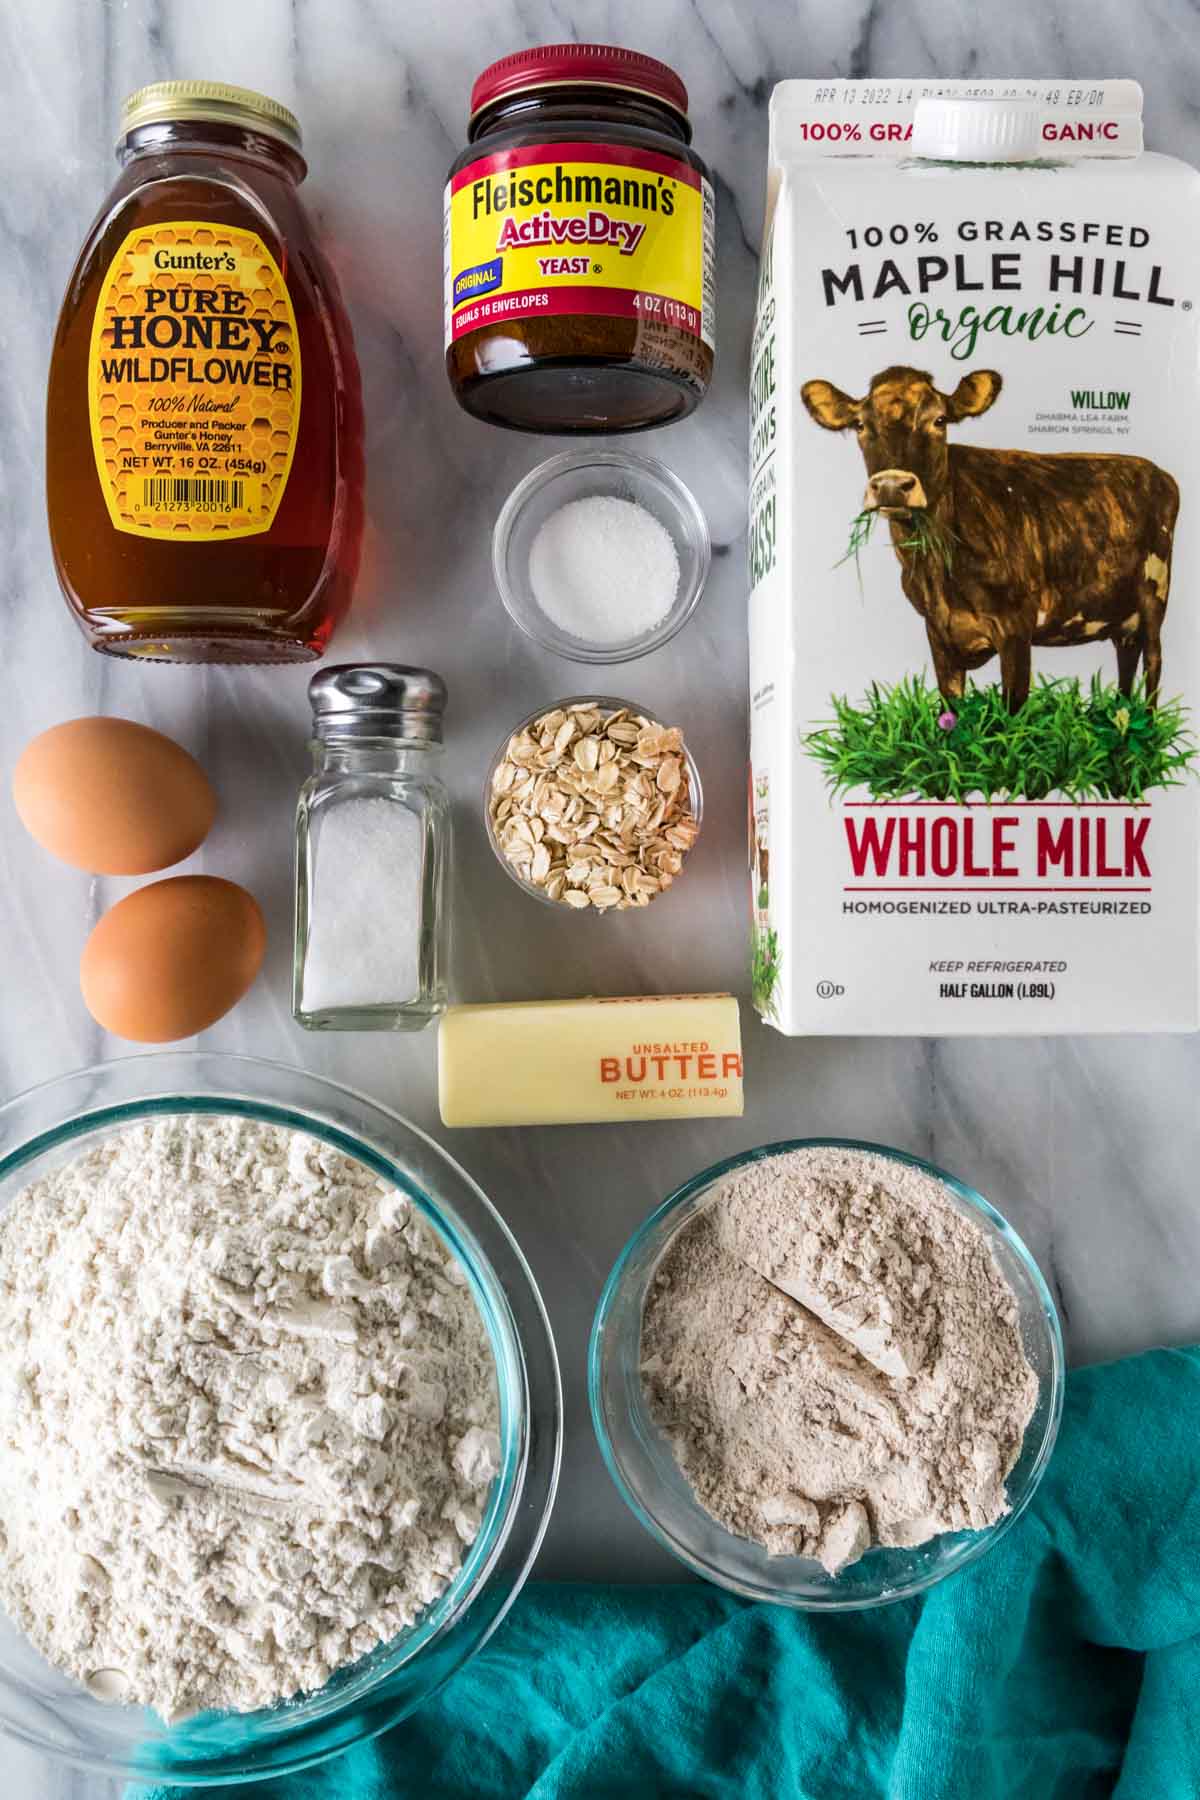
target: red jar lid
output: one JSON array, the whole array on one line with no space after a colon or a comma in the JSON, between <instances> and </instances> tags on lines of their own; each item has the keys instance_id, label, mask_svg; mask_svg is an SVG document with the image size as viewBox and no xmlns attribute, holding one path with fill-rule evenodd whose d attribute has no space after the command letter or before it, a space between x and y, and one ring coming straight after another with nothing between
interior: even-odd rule
<instances>
[{"instance_id":1,"label":"red jar lid","mask_svg":"<svg viewBox=\"0 0 1200 1800\"><path fill-rule=\"evenodd\" d=\"M522 92L555 85L595 85L637 92L657 99L686 117L688 105L687 87L671 67L653 57L619 47L594 44L564 43L531 48L502 58L484 70L473 85L470 106L472 120L485 106Z\"/></svg>"}]
</instances>

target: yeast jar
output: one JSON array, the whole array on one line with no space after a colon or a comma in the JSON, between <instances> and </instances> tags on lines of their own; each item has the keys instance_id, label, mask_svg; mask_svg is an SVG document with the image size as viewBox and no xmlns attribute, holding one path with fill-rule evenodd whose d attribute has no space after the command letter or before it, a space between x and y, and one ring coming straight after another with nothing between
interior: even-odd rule
<instances>
[{"instance_id":1,"label":"yeast jar","mask_svg":"<svg viewBox=\"0 0 1200 1800\"><path fill-rule=\"evenodd\" d=\"M139 91L126 101L118 150L121 173L90 232L70 280L56 332L48 389L47 464L49 527L58 576L69 607L94 648L120 656L188 662L296 662L319 657L351 600L362 531L362 420L360 387L351 334L334 275L318 250L297 192L306 172L297 120L267 97L217 84L166 82Z\"/></svg>"},{"instance_id":2,"label":"yeast jar","mask_svg":"<svg viewBox=\"0 0 1200 1800\"><path fill-rule=\"evenodd\" d=\"M472 92L468 147L451 169L445 196L445 336L447 369L456 397L468 412L496 424L538 432L575 433L630 431L661 425L688 415L704 396L712 373L714 341L714 202L707 169L692 147L686 87L667 64L621 48L590 44L546 46L507 57L483 71Z\"/></svg>"}]
</instances>

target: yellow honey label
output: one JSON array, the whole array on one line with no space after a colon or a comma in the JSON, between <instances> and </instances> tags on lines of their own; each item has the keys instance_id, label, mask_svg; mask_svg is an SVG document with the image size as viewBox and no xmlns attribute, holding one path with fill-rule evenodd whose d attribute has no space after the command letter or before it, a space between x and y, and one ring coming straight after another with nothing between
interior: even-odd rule
<instances>
[{"instance_id":1,"label":"yellow honey label","mask_svg":"<svg viewBox=\"0 0 1200 1800\"><path fill-rule=\"evenodd\" d=\"M446 347L465 334L499 322L557 315L614 316L684 330L712 347L715 335L713 270L715 217L712 187L687 161L650 151L593 144L558 143L496 152L476 159L452 177L445 194L444 269Z\"/></svg>"},{"instance_id":2,"label":"yellow honey label","mask_svg":"<svg viewBox=\"0 0 1200 1800\"><path fill-rule=\"evenodd\" d=\"M250 536L270 529L287 483L300 422L301 358L295 315L284 277L267 247L254 232L206 222L172 221L129 232L109 266L96 305L89 356L89 413L97 472L114 529L141 536L193 542Z\"/></svg>"}]
</instances>

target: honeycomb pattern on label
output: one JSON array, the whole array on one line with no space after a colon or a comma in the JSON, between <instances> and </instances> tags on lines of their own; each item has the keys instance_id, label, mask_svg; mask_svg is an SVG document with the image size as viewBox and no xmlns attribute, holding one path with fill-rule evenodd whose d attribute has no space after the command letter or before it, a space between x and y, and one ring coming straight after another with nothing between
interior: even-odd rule
<instances>
[{"instance_id":1,"label":"honeycomb pattern on label","mask_svg":"<svg viewBox=\"0 0 1200 1800\"><path fill-rule=\"evenodd\" d=\"M126 237L108 269L96 307L89 364L89 404L97 470L114 527L137 535L194 542L252 535L270 529L287 483L300 418L301 368L295 313L281 272L261 239L254 232L196 222L174 222L135 230ZM166 297L155 303L153 315L167 322L215 316L192 310L199 294L229 305L225 289L245 300L245 310L232 315L233 328L256 341L243 348L209 348L136 339L137 332L150 330L147 295L151 288ZM227 259L234 265L214 271L154 267L155 254L165 250L182 259L198 255ZM172 310L171 295L189 289L183 314ZM276 327L265 350L254 322ZM242 378L253 369L259 380Z\"/></svg>"}]
</instances>

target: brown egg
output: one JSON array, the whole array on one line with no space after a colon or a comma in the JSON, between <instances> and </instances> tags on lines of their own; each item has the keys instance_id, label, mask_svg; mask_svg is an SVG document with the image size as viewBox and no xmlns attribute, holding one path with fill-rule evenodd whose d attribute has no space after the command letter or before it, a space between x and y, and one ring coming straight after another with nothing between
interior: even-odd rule
<instances>
[{"instance_id":1,"label":"brown egg","mask_svg":"<svg viewBox=\"0 0 1200 1800\"><path fill-rule=\"evenodd\" d=\"M260 968L266 944L265 922L256 900L240 886L219 878L201 875L175 877L153 883L127 896L99 920L85 945L79 970L84 1001L96 1021L113 1035L139 1042L160 1043L189 1037L215 1023L249 990Z\"/></svg>"},{"instance_id":2,"label":"brown egg","mask_svg":"<svg viewBox=\"0 0 1200 1800\"><path fill-rule=\"evenodd\" d=\"M92 717L73 720L48 729L28 744L14 769L12 784L16 810L30 834L48 851L73 866L96 874L141 874L162 870L190 855L208 835L217 808L213 790L196 760L173 740L141 724L118 718Z\"/></svg>"}]
</instances>

